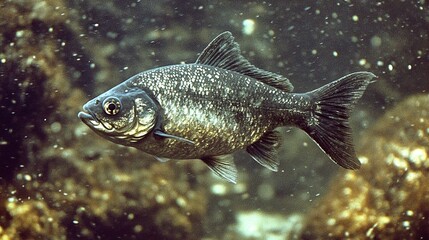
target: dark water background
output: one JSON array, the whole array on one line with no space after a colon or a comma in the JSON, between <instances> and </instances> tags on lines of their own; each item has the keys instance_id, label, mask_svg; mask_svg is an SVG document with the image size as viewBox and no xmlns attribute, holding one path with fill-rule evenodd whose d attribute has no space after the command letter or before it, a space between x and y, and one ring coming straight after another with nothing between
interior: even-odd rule
<instances>
[{"instance_id":1,"label":"dark water background","mask_svg":"<svg viewBox=\"0 0 429 240\"><path fill-rule=\"evenodd\" d=\"M234 186L214 177L201 163L158 163L148 156L131 149L119 147L98 137L83 125L76 116L83 103L137 73L155 67L183 62L192 63L208 43L222 31L231 31L240 45L244 56L260 68L283 74L291 80L296 92L309 91L354 71L370 71L378 76L378 81L370 86L354 111L351 120L356 145L371 137L371 129L386 112L408 97L427 93L429 86L429 11L427 1L253 1L4 1L0 2L0 177L1 181L0 234L13 239L144 239L153 238L176 239L242 239L247 236L251 239L275 239L304 238L306 219L329 190L335 176L347 173L331 162L303 132L290 128L282 129L285 138L279 157L281 164L279 173L271 173L250 160L245 154L237 153L236 160L239 170L239 183ZM249 220L246 236L240 229L239 213L262 213L256 217L263 222L285 222L272 229L262 229L256 220ZM426 236L417 230L409 238ZM403 112L420 110L403 108ZM425 141L422 149L428 150ZM361 230L365 236L368 229Z\"/></svg>"}]
</instances>

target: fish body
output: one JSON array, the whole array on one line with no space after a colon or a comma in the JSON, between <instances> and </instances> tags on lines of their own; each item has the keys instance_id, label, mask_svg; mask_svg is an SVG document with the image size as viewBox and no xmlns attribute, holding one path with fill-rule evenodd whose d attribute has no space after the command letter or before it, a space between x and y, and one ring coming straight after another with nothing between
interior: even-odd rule
<instances>
[{"instance_id":1,"label":"fish body","mask_svg":"<svg viewBox=\"0 0 429 240\"><path fill-rule=\"evenodd\" d=\"M288 79L280 75L257 68L249 63L241 54L237 43L228 31L217 36L200 55L196 63L165 66L140 73L86 103L79 115L83 122L100 135L116 143L137 148L154 156L159 160L174 159L201 159L218 175L232 182L236 182L236 170L231 153L244 148L254 160L271 170L277 171L279 163L276 159L276 150L279 144L279 135L274 129L288 124L305 130L335 162L346 168L353 169L358 168L360 164L355 155L348 124L348 118L351 108L361 96L368 85L375 76L371 73L365 72L353 73L309 93L291 93L293 88Z\"/></svg>"},{"instance_id":2,"label":"fish body","mask_svg":"<svg viewBox=\"0 0 429 240\"><path fill-rule=\"evenodd\" d=\"M198 159L204 156L214 156L228 154L251 144L256 141L266 132L272 130L289 119L291 123L297 112L310 104L304 95L289 94L244 75L231 71L199 64L183 64L164 67L143 73L129 80L125 84L131 87L143 87L150 89L162 110L163 130L171 135L180 136L192 141L194 144L170 138L161 141L155 138L148 138L132 146L151 154L167 158L190 159Z\"/></svg>"}]
</instances>

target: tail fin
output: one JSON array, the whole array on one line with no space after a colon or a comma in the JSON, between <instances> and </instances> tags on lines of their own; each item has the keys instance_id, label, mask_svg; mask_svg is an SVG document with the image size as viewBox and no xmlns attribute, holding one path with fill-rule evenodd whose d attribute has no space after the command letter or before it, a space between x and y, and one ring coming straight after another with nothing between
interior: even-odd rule
<instances>
[{"instance_id":1,"label":"tail fin","mask_svg":"<svg viewBox=\"0 0 429 240\"><path fill-rule=\"evenodd\" d=\"M311 118L306 123L306 125L301 127L321 148L335 163L347 169L356 169L360 168L360 163L356 156L355 150L352 142L351 131L348 120L349 116L351 110L362 95L368 85L376 76L369 72L357 72L345 76L337 80L309 93L313 106L310 114Z\"/></svg>"}]
</instances>

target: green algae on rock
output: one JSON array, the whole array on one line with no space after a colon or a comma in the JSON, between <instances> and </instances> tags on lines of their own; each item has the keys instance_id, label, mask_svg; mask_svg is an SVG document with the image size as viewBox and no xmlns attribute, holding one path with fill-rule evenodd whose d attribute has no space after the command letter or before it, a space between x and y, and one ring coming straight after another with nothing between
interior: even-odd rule
<instances>
[{"instance_id":1,"label":"green algae on rock","mask_svg":"<svg viewBox=\"0 0 429 240\"><path fill-rule=\"evenodd\" d=\"M385 114L367 134L363 139L359 153L363 166L361 171L349 172L334 179L332 186L329 192L308 217L308 222L303 232L302 239L340 239L344 238L361 239L419 239L425 236L429 236L429 176L429 95L417 95L407 99Z\"/></svg>"},{"instance_id":2,"label":"green algae on rock","mask_svg":"<svg viewBox=\"0 0 429 240\"><path fill-rule=\"evenodd\" d=\"M0 212L3 216L0 220L0 239L4 240L21 239L44 239L48 237L51 239L66 239L65 229L61 224L61 215L60 213L49 208L45 201L32 200L21 202L15 202L12 198L0 205ZM6 219L4 213L7 213L8 217Z\"/></svg>"},{"instance_id":3,"label":"green algae on rock","mask_svg":"<svg viewBox=\"0 0 429 240\"><path fill-rule=\"evenodd\" d=\"M0 179L10 180L19 166L26 163L25 159L32 153L41 148L41 143L46 137L46 133L42 130L50 116L52 109L56 107L63 95L57 90L68 85L66 71L63 62L57 53L60 46L57 40L59 26L66 21L67 15L62 12L65 8L61 1L51 4L45 1L37 3L27 4L27 1L17 1L15 2L6 2L0 9L0 71L1 75L0 88L0 143L0 153L2 160L0 167Z\"/></svg>"}]
</instances>

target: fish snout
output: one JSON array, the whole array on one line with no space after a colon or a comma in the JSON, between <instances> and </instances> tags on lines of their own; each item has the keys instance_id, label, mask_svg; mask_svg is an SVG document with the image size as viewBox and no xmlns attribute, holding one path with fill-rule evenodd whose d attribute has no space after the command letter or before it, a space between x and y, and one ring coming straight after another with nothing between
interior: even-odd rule
<instances>
[{"instance_id":1,"label":"fish snout","mask_svg":"<svg viewBox=\"0 0 429 240\"><path fill-rule=\"evenodd\" d=\"M91 126L94 127L99 125L100 123L98 119L92 114L90 110L88 110L88 103L83 106L83 111L80 111L78 114L78 118L79 118L86 124L91 127Z\"/></svg>"},{"instance_id":2,"label":"fish snout","mask_svg":"<svg viewBox=\"0 0 429 240\"><path fill-rule=\"evenodd\" d=\"M93 116L92 115L87 113L88 112L81 111L78 113L78 117L82 120L95 120Z\"/></svg>"}]
</instances>

